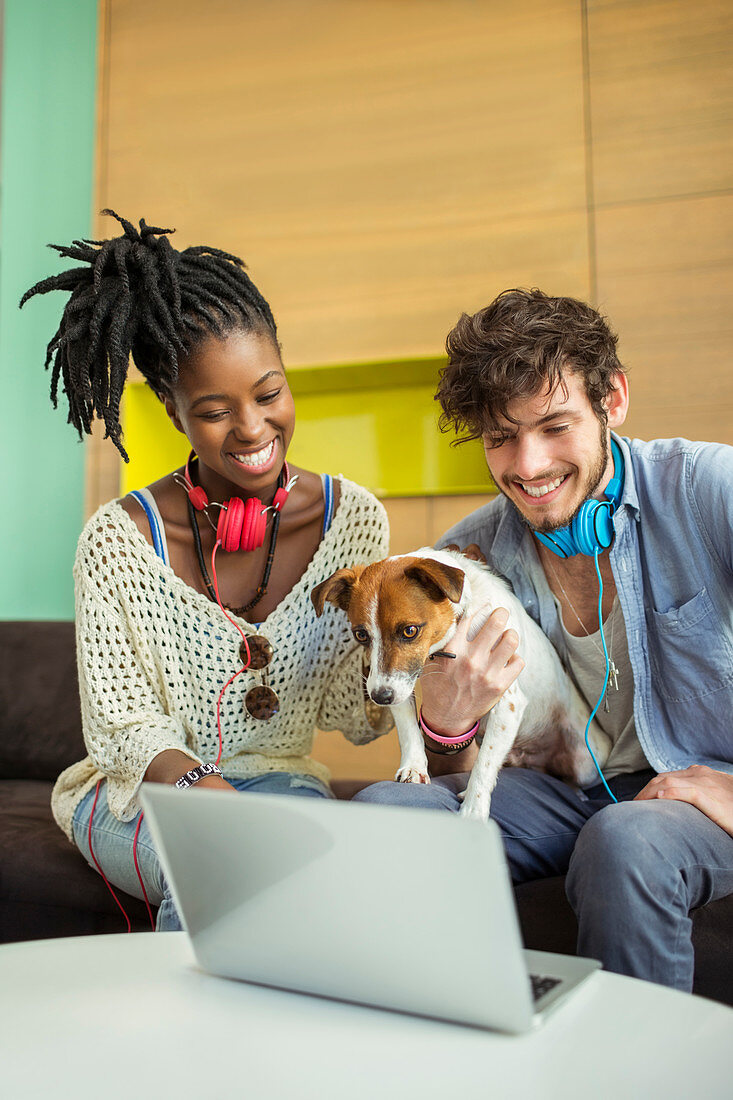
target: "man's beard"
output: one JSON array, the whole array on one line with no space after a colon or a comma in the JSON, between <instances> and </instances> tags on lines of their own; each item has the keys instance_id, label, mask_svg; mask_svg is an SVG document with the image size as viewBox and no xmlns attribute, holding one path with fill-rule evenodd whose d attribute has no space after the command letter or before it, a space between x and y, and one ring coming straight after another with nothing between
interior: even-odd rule
<instances>
[{"instance_id":1,"label":"man's beard","mask_svg":"<svg viewBox=\"0 0 733 1100\"><path fill-rule=\"evenodd\" d=\"M535 523L525 516L516 503L511 497L507 496L507 500L514 508L522 522L533 531L544 534L548 534L561 528L569 526L576 517L584 503L595 494L606 470L609 454L609 448L606 428L605 424L600 424L599 454L598 460L590 470L585 481L584 491L580 501L574 511L566 518L559 521L543 521Z\"/></svg>"}]
</instances>

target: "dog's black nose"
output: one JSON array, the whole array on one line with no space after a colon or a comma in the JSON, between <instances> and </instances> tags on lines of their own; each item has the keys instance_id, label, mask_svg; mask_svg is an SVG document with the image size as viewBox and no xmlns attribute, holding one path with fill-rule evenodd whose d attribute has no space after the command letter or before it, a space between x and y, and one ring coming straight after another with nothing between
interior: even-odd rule
<instances>
[{"instance_id":1,"label":"dog's black nose","mask_svg":"<svg viewBox=\"0 0 733 1100\"><path fill-rule=\"evenodd\" d=\"M379 705L384 706L391 704L394 698L394 693L393 689L387 687L383 687L371 693L372 700Z\"/></svg>"}]
</instances>

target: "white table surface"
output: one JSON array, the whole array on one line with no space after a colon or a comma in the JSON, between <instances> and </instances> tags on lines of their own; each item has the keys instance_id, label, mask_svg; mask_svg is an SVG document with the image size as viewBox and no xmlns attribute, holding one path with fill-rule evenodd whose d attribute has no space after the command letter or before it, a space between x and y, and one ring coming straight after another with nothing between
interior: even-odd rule
<instances>
[{"instance_id":1,"label":"white table surface","mask_svg":"<svg viewBox=\"0 0 733 1100\"><path fill-rule=\"evenodd\" d=\"M368 1100L487 1097L575 1098L727 1098L733 1097L733 1009L636 980L598 972L532 1034L515 1037L220 979L198 970L186 933L146 934L81 937L0 946L0 1093L5 1100L41 1097L56 1100L133 1100L137 1096L306 1100Z\"/></svg>"}]
</instances>

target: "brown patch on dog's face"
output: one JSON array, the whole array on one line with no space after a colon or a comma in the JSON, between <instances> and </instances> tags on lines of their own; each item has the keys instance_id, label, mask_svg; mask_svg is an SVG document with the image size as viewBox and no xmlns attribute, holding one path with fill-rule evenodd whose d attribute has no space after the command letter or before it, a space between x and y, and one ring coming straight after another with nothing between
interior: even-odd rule
<instances>
[{"instance_id":1,"label":"brown patch on dog's face","mask_svg":"<svg viewBox=\"0 0 733 1100\"><path fill-rule=\"evenodd\" d=\"M379 694L380 688L387 684L404 698L409 695L432 647L443 638L455 620L455 604L460 598L464 575L461 570L427 559L409 556L389 559L366 567L351 588L347 613L357 641L367 649L371 664L368 682L370 691Z\"/></svg>"}]
</instances>

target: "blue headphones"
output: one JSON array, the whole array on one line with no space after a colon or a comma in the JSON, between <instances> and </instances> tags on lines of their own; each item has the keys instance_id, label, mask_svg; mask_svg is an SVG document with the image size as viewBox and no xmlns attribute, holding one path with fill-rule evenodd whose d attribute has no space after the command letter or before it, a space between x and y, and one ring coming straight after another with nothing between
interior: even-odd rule
<instances>
[{"instance_id":1,"label":"blue headphones","mask_svg":"<svg viewBox=\"0 0 733 1100\"><path fill-rule=\"evenodd\" d=\"M535 531L536 538L560 557L566 558L581 554L593 556L611 545L614 533L612 517L619 505L624 488L625 470L623 454L615 439L610 439L614 466L614 474L605 490L605 500L590 499L584 502L570 524L546 534Z\"/></svg>"}]
</instances>

